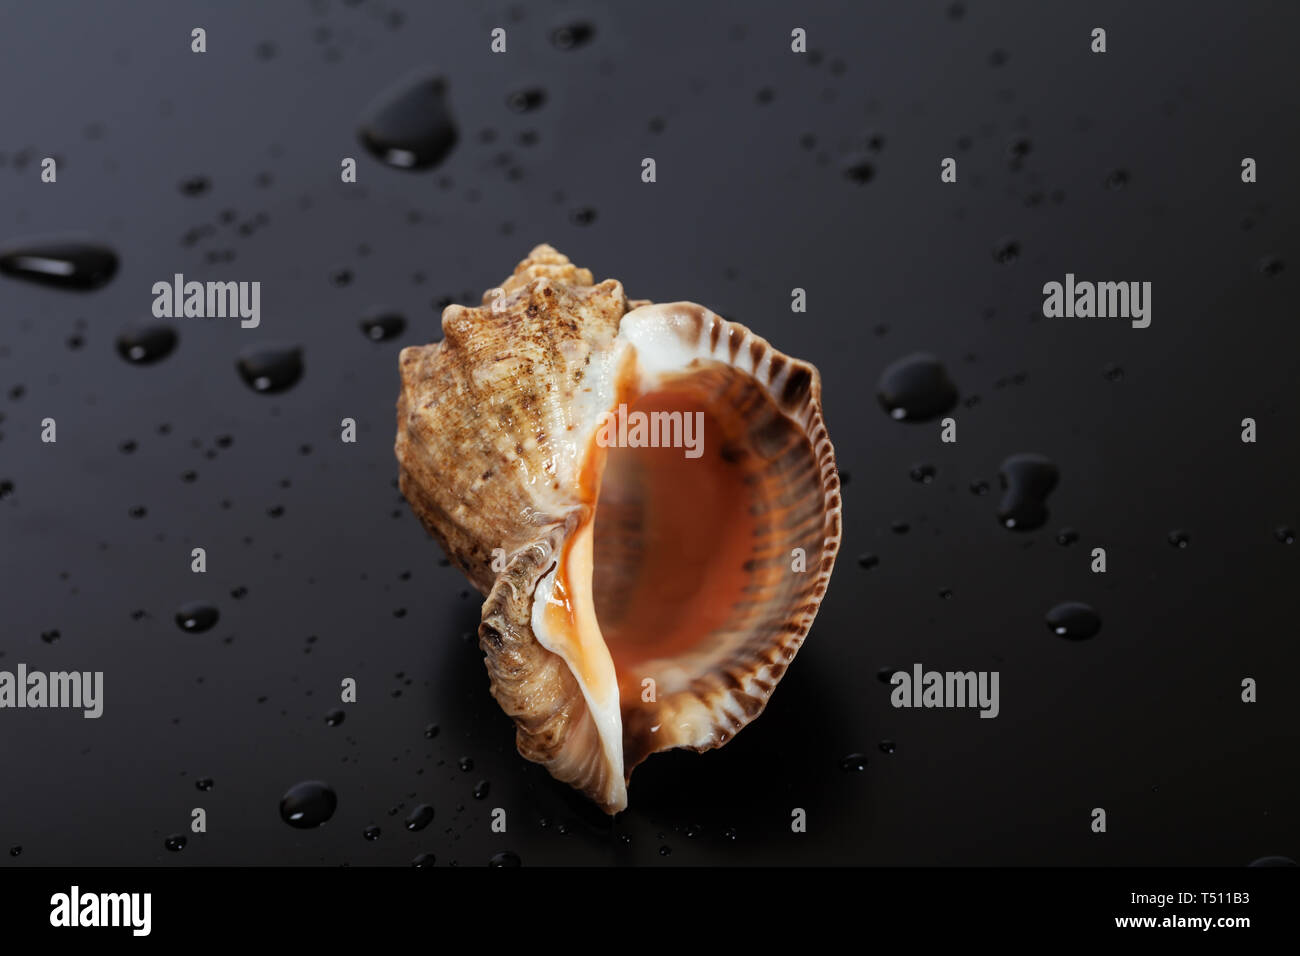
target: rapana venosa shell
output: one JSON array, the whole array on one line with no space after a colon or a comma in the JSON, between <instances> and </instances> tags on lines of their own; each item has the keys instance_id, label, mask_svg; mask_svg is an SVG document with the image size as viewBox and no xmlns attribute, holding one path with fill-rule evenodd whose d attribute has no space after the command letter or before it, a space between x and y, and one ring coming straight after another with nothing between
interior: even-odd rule
<instances>
[{"instance_id":1,"label":"rapana venosa shell","mask_svg":"<svg viewBox=\"0 0 1300 956\"><path fill-rule=\"evenodd\" d=\"M652 753L673 748L705 750L722 745L759 714L809 631L832 572L841 532L840 483L821 411L819 375L813 365L784 356L750 331L692 303L629 302L617 280L599 282L549 246L541 245L477 308L450 305L442 314L443 342L402 350L396 450L402 491L425 526L485 597L479 633L494 697L516 723L518 751L613 813L626 807L630 771Z\"/></svg>"}]
</instances>

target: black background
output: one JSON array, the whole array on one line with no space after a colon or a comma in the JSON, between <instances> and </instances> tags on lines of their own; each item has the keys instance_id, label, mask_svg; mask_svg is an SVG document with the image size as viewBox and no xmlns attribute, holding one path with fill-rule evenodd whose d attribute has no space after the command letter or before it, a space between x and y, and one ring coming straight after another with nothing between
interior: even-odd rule
<instances>
[{"instance_id":1,"label":"black background","mask_svg":"<svg viewBox=\"0 0 1300 956\"><path fill-rule=\"evenodd\" d=\"M0 21L0 241L80 232L113 245L123 265L105 289L81 295L0 277L0 477L14 488L0 503L0 668L104 670L105 716L94 722L69 711L0 711L0 864L407 864L418 852L473 866L508 848L529 865L562 863L1243 864L1266 854L1298 855L1296 548L1277 541L1274 528L1299 522L1295 327L1298 8L1289 3L1151 4L927 3L709 4L7 3ZM396 490L392 447L399 347L437 340L443 303L476 301L540 241L643 298L697 300L821 368L828 426L846 478L842 558L811 636L763 717L720 752L656 756L634 774L630 809L612 823L514 752L512 724L495 706L473 637L480 602L425 535ZM413 71L432 68L446 76L461 141L439 169L408 173L382 166L356 142L357 120L375 96ZM182 318L178 350L155 367L131 367L113 348L122 326L149 316L152 284L173 275L262 282L262 326ZM874 397L880 370L918 348L942 355L961 391L957 445L941 445L938 426L892 422ZM892 709L878 668L999 669L1002 715ZM1153 322L1042 318L1042 285L1069 272L1085 279L1153 282ZM1062 473L1043 529L1013 534L996 522L998 463L1017 451L1049 455ZM304 379L282 396L255 395L235 373L241 347L276 340L305 348ZM327 779L341 802L324 828L297 832L278 819L278 799L295 781ZM1042 616L1063 599L1091 602L1104 620L1098 637L1076 644L1051 635ZM406 314L404 336L375 345L357 327L374 306ZM204 635L178 629L175 609L196 598L216 603L222 620ZM557 50L550 31L578 19L596 28L588 46ZM203 806L210 829L173 854L162 845ZM341 727L324 723L344 676L361 688ZM536 85L547 95L538 111L512 113L509 94ZM429 829L408 834L401 819L420 801L437 808ZM59 157L58 184L40 183L41 157ZM358 158L359 184L339 182L341 157ZM337 440L343 416L360 423L357 445ZM508 53L488 52L492 27L508 29ZM810 54L789 52L794 26L808 30ZM1109 573L1089 573L1091 548L1107 549ZM1092 27L1107 28L1109 53L1089 52ZM58 420L58 444L40 443L40 419ZM1242 157L1259 161L1259 183L1240 182ZM944 156L958 159L958 183L939 183ZM842 756L867 752L866 771L844 773ZM1239 702L1245 676L1259 680L1259 703ZM808 314L789 312L794 286L808 290ZM1258 444L1239 441L1244 416L1259 421ZM491 808L507 809L508 834L490 832ZM807 809L808 833L790 833L791 808ZM1107 808L1108 833L1090 832L1091 808ZM192 27L207 29L208 53L190 53ZM194 546L207 548L208 574L189 571ZM929 486L908 478L921 461L938 469ZM211 189L188 197L179 183L201 174ZM993 252L1010 237L1021 254L1000 264ZM645 156L657 159L657 183L639 181ZM875 173L863 184L844 173L866 161Z\"/></svg>"}]
</instances>

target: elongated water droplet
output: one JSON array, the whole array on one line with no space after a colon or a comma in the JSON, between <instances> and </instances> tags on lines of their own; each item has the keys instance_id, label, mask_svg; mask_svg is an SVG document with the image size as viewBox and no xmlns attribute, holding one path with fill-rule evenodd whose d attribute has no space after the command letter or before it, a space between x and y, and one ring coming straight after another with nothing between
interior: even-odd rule
<instances>
[{"instance_id":1,"label":"elongated water droplet","mask_svg":"<svg viewBox=\"0 0 1300 956\"><path fill-rule=\"evenodd\" d=\"M458 130L447 100L447 83L442 77L427 73L403 81L381 94L365 112L358 134L361 141L375 157L395 168L410 170L430 168L439 164L452 150L458 139Z\"/></svg>"},{"instance_id":2,"label":"elongated water droplet","mask_svg":"<svg viewBox=\"0 0 1300 956\"><path fill-rule=\"evenodd\" d=\"M868 760L866 755L862 753L852 753L842 758L840 765L842 770L846 772L858 772L863 771L867 768Z\"/></svg>"},{"instance_id":3,"label":"elongated water droplet","mask_svg":"<svg viewBox=\"0 0 1300 956\"><path fill-rule=\"evenodd\" d=\"M115 252L106 246L91 242L72 239L52 239L48 240L33 240L8 247L0 251L0 272L21 279L61 288L85 291L97 289L111 280L118 268L118 258Z\"/></svg>"},{"instance_id":4,"label":"elongated water droplet","mask_svg":"<svg viewBox=\"0 0 1300 956\"><path fill-rule=\"evenodd\" d=\"M942 362L936 357L927 353L913 353L894 362L883 371L877 385L877 396L882 406L891 417L899 421L918 422L934 419L952 409L958 400L958 392Z\"/></svg>"},{"instance_id":5,"label":"elongated water droplet","mask_svg":"<svg viewBox=\"0 0 1300 956\"><path fill-rule=\"evenodd\" d=\"M1054 634L1072 640L1083 640L1095 636L1101 628L1101 619L1095 610L1089 605L1079 602L1064 602L1052 608L1046 615L1046 623Z\"/></svg>"},{"instance_id":6,"label":"elongated water droplet","mask_svg":"<svg viewBox=\"0 0 1300 956\"><path fill-rule=\"evenodd\" d=\"M1006 458L1000 467L999 475L1004 492L997 513L998 519L1005 528L1017 531L1026 531L1038 528L1048 519L1046 500L1059 481L1059 472L1056 466L1044 456L1035 454L1017 454Z\"/></svg>"},{"instance_id":7,"label":"elongated water droplet","mask_svg":"<svg viewBox=\"0 0 1300 956\"><path fill-rule=\"evenodd\" d=\"M333 815L337 807L337 796L329 785L321 781L312 780L299 783L290 788L281 799L279 807L281 818L291 826L302 829L313 828L327 822Z\"/></svg>"},{"instance_id":8,"label":"elongated water droplet","mask_svg":"<svg viewBox=\"0 0 1300 956\"><path fill-rule=\"evenodd\" d=\"M590 42L594 36L595 30L592 24L582 21L578 21L557 28L551 32L551 43L559 49L568 50L580 48Z\"/></svg>"},{"instance_id":9,"label":"elongated water droplet","mask_svg":"<svg viewBox=\"0 0 1300 956\"><path fill-rule=\"evenodd\" d=\"M150 364L158 361L170 354L179 340L174 327L164 323L147 323L128 326L116 339L116 348L121 357L133 364Z\"/></svg>"},{"instance_id":10,"label":"elongated water droplet","mask_svg":"<svg viewBox=\"0 0 1300 956\"><path fill-rule=\"evenodd\" d=\"M259 346L246 348L238 355L237 368L245 383L258 392L266 394L282 392L295 385L303 373L302 350L296 347Z\"/></svg>"},{"instance_id":11,"label":"elongated water droplet","mask_svg":"<svg viewBox=\"0 0 1300 956\"><path fill-rule=\"evenodd\" d=\"M491 857L489 862L489 866L494 867L518 867L522 865L522 861L518 855L511 851L508 850L499 852Z\"/></svg>"},{"instance_id":12,"label":"elongated water droplet","mask_svg":"<svg viewBox=\"0 0 1300 956\"><path fill-rule=\"evenodd\" d=\"M420 804L414 808L405 820L405 828L410 831L421 831L434 819L435 811L430 804Z\"/></svg>"}]
</instances>

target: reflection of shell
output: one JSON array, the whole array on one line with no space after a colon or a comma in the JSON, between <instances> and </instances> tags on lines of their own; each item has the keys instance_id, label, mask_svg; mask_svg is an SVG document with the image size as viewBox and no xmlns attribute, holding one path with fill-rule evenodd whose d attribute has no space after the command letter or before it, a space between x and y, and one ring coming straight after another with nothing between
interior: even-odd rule
<instances>
[{"instance_id":1,"label":"reflection of shell","mask_svg":"<svg viewBox=\"0 0 1300 956\"><path fill-rule=\"evenodd\" d=\"M403 492L429 532L486 598L479 633L495 698L516 723L518 751L614 813L627 804L626 783L632 769L653 752L680 747L702 750L720 746L758 715L802 643L825 593L840 540L840 485L820 406L820 380L814 366L784 356L748 330L692 303L630 303L616 279L594 284L591 273L543 244L476 308L452 305L443 312L444 342L402 350L397 446ZM633 423L637 412L677 412L704 425L697 458L684 447L637 447L633 428L621 434L604 415L621 407ZM691 435L680 430L669 436L684 444Z\"/></svg>"}]
</instances>

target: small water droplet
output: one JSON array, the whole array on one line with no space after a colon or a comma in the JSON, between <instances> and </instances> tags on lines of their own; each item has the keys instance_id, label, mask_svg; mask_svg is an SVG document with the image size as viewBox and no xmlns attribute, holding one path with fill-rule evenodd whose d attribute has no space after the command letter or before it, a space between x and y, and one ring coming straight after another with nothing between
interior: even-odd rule
<instances>
[{"instance_id":1,"label":"small water droplet","mask_svg":"<svg viewBox=\"0 0 1300 956\"><path fill-rule=\"evenodd\" d=\"M1104 181L1105 187L1112 190L1120 190L1127 186L1130 178L1128 171L1122 168L1116 168L1107 175Z\"/></svg>"},{"instance_id":2,"label":"small water droplet","mask_svg":"<svg viewBox=\"0 0 1300 956\"><path fill-rule=\"evenodd\" d=\"M174 852L180 852L187 844L187 837L181 834L172 834L165 838L164 845L167 850Z\"/></svg>"},{"instance_id":3,"label":"small water droplet","mask_svg":"<svg viewBox=\"0 0 1300 956\"><path fill-rule=\"evenodd\" d=\"M1072 640L1083 640L1095 636L1101 628L1101 619L1095 610L1089 605L1079 602L1064 602L1053 607L1047 614L1045 619L1049 628L1054 634Z\"/></svg>"},{"instance_id":4,"label":"small water droplet","mask_svg":"<svg viewBox=\"0 0 1300 956\"><path fill-rule=\"evenodd\" d=\"M530 87L513 92L507 97L506 104L511 111L517 113L526 113L535 111L541 108L546 101L545 91L537 87Z\"/></svg>"},{"instance_id":5,"label":"small water droplet","mask_svg":"<svg viewBox=\"0 0 1300 956\"><path fill-rule=\"evenodd\" d=\"M424 733L424 737L431 739L437 737L440 731L439 725L431 723L426 726Z\"/></svg>"},{"instance_id":6,"label":"small water droplet","mask_svg":"<svg viewBox=\"0 0 1300 956\"><path fill-rule=\"evenodd\" d=\"M582 21L577 21L556 28L551 33L550 38L553 45L558 49L567 50L577 49L587 44L593 39L595 32L594 26L588 22Z\"/></svg>"},{"instance_id":7,"label":"small water droplet","mask_svg":"<svg viewBox=\"0 0 1300 956\"><path fill-rule=\"evenodd\" d=\"M281 818L292 827L303 829L316 827L328 821L334 815L338 802L335 792L325 782L313 780L298 783L289 789L281 799L279 807Z\"/></svg>"},{"instance_id":8,"label":"small water droplet","mask_svg":"<svg viewBox=\"0 0 1300 956\"><path fill-rule=\"evenodd\" d=\"M493 855L490 859L489 866L494 867L518 867L522 865L522 861L518 855L512 851L506 850Z\"/></svg>"},{"instance_id":9,"label":"small water droplet","mask_svg":"<svg viewBox=\"0 0 1300 956\"><path fill-rule=\"evenodd\" d=\"M1107 381L1114 382L1121 382L1124 378L1124 371L1122 367L1113 364L1107 366L1104 371L1104 375Z\"/></svg>"},{"instance_id":10,"label":"small water droplet","mask_svg":"<svg viewBox=\"0 0 1300 956\"><path fill-rule=\"evenodd\" d=\"M9 847L9 855L12 857L17 857L21 855L23 849L21 845L16 844Z\"/></svg>"},{"instance_id":11,"label":"small water droplet","mask_svg":"<svg viewBox=\"0 0 1300 956\"><path fill-rule=\"evenodd\" d=\"M891 417L898 421L919 422L934 419L952 409L958 398L958 392L942 362L936 357L927 353L913 353L893 362L883 371L877 384L877 396L882 406Z\"/></svg>"},{"instance_id":12,"label":"small water droplet","mask_svg":"<svg viewBox=\"0 0 1300 956\"><path fill-rule=\"evenodd\" d=\"M928 464L917 464L910 469L909 476L915 482L923 484L930 484L933 482L937 472L935 466Z\"/></svg>"},{"instance_id":13,"label":"small water droplet","mask_svg":"<svg viewBox=\"0 0 1300 956\"><path fill-rule=\"evenodd\" d=\"M421 831L435 818L435 809L430 804L418 804L405 819L405 828L410 831Z\"/></svg>"},{"instance_id":14,"label":"small water droplet","mask_svg":"<svg viewBox=\"0 0 1300 956\"><path fill-rule=\"evenodd\" d=\"M1167 540L1171 546L1181 549L1185 549L1189 547L1190 543L1190 537L1189 533L1183 530L1175 530L1168 533Z\"/></svg>"},{"instance_id":15,"label":"small water droplet","mask_svg":"<svg viewBox=\"0 0 1300 956\"><path fill-rule=\"evenodd\" d=\"M41 640L47 644L51 644L57 641L60 637L60 631L56 629L47 631L41 633Z\"/></svg>"},{"instance_id":16,"label":"small water droplet","mask_svg":"<svg viewBox=\"0 0 1300 956\"><path fill-rule=\"evenodd\" d=\"M1056 540L1059 545L1065 546L1069 546L1077 542L1079 538L1079 534L1074 528L1063 528L1057 533Z\"/></svg>"},{"instance_id":17,"label":"small water droplet","mask_svg":"<svg viewBox=\"0 0 1300 956\"><path fill-rule=\"evenodd\" d=\"M687 827L685 834L686 838L694 839L700 836L703 832L703 827L698 824L692 824Z\"/></svg>"},{"instance_id":18,"label":"small water droplet","mask_svg":"<svg viewBox=\"0 0 1300 956\"><path fill-rule=\"evenodd\" d=\"M489 782L485 780L480 780L473 789L472 793L474 798L480 800L484 799L488 796L490 788Z\"/></svg>"},{"instance_id":19,"label":"small water droplet","mask_svg":"<svg viewBox=\"0 0 1300 956\"><path fill-rule=\"evenodd\" d=\"M852 164L844 169L844 176L852 182L861 185L868 183L874 178L875 172L874 166L870 163L865 161L861 161Z\"/></svg>"},{"instance_id":20,"label":"small water droplet","mask_svg":"<svg viewBox=\"0 0 1300 956\"><path fill-rule=\"evenodd\" d=\"M325 719L327 726L334 727L341 725L344 722L346 715L345 711L341 709L333 709L326 714Z\"/></svg>"},{"instance_id":21,"label":"small water droplet","mask_svg":"<svg viewBox=\"0 0 1300 956\"><path fill-rule=\"evenodd\" d=\"M200 633L208 630L216 624L219 618L219 613L216 607L202 602L190 602L181 606L176 613L177 624L184 630L191 633Z\"/></svg>"},{"instance_id":22,"label":"small water droplet","mask_svg":"<svg viewBox=\"0 0 1300 956\"><path fill-rule=\"evenodd\" d=\"M396 313L385 311L371 313L361 321L361 327L367 338L376 342L389 340L398 336L405 330L406 324L404 317Z\"/></svg>"},{"instance_id":23,"label":"small water droplet","mask_svg":"<svg viewBox=\"0 0 1300 956\"><path fill-rule=\"evenodd\" d=\"M88 291L100 288L111 280L117 271L118 261L116 253L108 247L95 243L71 239L30 240L0 250L0 272L13 277L60 288Z\"/></svg>"},{"instance_id":24,"label":"small water droplet","mask_svg":"<svg viewBox=\"0 0 1300 956\"><path fill-rule=\"evenodd\" d=\"M1001 264L1009 264L1016 261L1019 257L1021 249L1018 241L1011 238L1004 238L995 245L992 255L995 261Z\"/></svg>"},{"instance_id":25,"label":"small water droplet","mask_svg":"<svg viewBox=\"0 0 1300 956\"><path fill-rule=\"evenodd\" d=\"M881 668L877 672L877 679L884 684L891 684L893 675L898 671L898 668L891 666L886 666Z\"/></svg>"},{"instance_id":26,"label":"small water droplet","mask_svg":"<svg viewBox=\"0 0 1300 956\"><path fill-rule=\"evenodd\" d=\"M245 383L259 393L270 394L284 391L296 384L303 373L302 350L296 347L249 346L240 352L237 362L237 368Z\"/></svg>"},{"instance_id":27,"label":"small water droplet","mask_svg":"<svg viewBox=\"0 0 1300 956\"><path fill-rule=\"evenodd\" d=\"M416 868L423 868L432 867L435 862L435 856L431 853L421 853L412 859L412 866Z\"/></svg>"},{"instance_id":28,"label":"small water droplet","mask_svg":"<svg viewBox=\"0 0 1300 956\"><path fill-rule=\"evenodd\" d=\"M116 339L116 348L121 357L133 364L151 364L160 360L170 354L174 349L179 339L174 328L164 323L145 323L128 326Z\"/></svg>"},{"instance_id":29,"label":"small water droplet","mask_svg":"<svg viewBox=\"0 0 1300 956\"><path fill-rule=\"evenodd\" d=\"M1250 867L1292 867L1297 866L1296 860L1283 856L1267 856L1256 859L1249 864Z\"/></svg>"},{"instance_id":30,"label":"small water droplet","mask_svg":"<svg viewBox=\"0 0 1300 956\"><path fill-rule=\"evenodd\" d=\"M868 759L865 753L852 753L842 758L840 763L841 769L845 772L860 772L866 770L868 763Z\"/></svg>"},{"instance_id":31,"label":"small water droplet","mask_svg":"<svg viewBox=\"0 0 1300 956\"><path fill-rule=\"evenodd\" d=\"M909 532L910 528L910 524L906 521L898 520L891 523L891 531L896 534L905 534Z\"/></svg>"},{"instance_id":32,"label":"small water droplet","mask_svg":"<svg viewBox=\"0 0 1300 956\"><path fill-rule=\"evenodd\" d=\"M195 783L197 789L206 792L212 790L214 785L214 780L209 777L203 777L196 780Z\"/></svg>"},{"instance_id":33,"label":"small water droplet","mask_svg":"<svg viewBox=\"0 0 1300 956\"><path fill-rule=\"evenodd\" d=\"M181 181L179 185L180 192L186 196L193 197L201 195L208 191L211 184L207 177L201 175L197 175Z\"/></svg>"},{"instance_id":34,"label":"small water droplet","mask_svg":"<svg viewBox=\"0 0 1300 956\"><path fill-rule=\"evenodd\" d=\"M1047 519L1046 499L1059 482L1059 472L1056 466L1044 456L1035 454L1016 454L1005 459L1000 467L999 475L1003 491L997 514L998 519L1005 528L1021 532L1039 528Z\"/></svg>"},{"instance_id":35,"label":"small water droplet","mask_svg":"<svg viewBox=\"0 0 1300 956\"><path fill-rule=\"evenodd\" d=\"M0 480L0 500L4 500L12 496L15 490L15 486L13 482L9 480Z\"/></svg>"},{"instance_id":36,"label":"small water droplet","mask_svg":"<svg viewBox=\"0 0 1300 956\"><path fill-rule=\"evenodd\" d=\"M596 211L590 207L581 207L570 212L570 220L574 225L583 226L591 225L595 220L597 216Z\"/></svg>"},{"instance_id":37,"label":"small water droplet","mask_svg":"<svg viewBox=\"0 0 1300 956\"><path fill-rule=\"evenodd\" d=\"M953 590L945 588L938 591L938 595L941 599L948 600L953 597Z\"/></svg>"},{"instance_id":38,"label":"small water droplet","mask_svg":"<svg viewBox=\"0 0 1300 956\"><path fill-rule=\"evenodd\" d=\"M451 152L458 139L458 130L447 100L447 83L441 76L425 74L403 81L381 94L367 110L358 132L360 140L373 155L390 166L406 170L424 169L436 166Z\"/></svg>"},{"instance_id":39,"label":"small water droplet","mask_svg":"<svg viewBox=\"0 0 1300 956\"><path fill-rule=\"evenodd\" d=\"M876 567L879 563L879 559L877 555L869 553L865 553L859 556L858 561L859 566L865 569L870 569Z\"/></svg>"},{"instance_id":40,"label":"small water droplet","mask_svg":"<svg viewBox=\"0 0 1300 956\"><path fill-rule=\"evenodd\" d=\"M723 833L724 838L730 841L735 841L738 835L735 828L727 828Z\"/></svg>"},{"instance_id":41,"label":"small water droplet","mask_svg":"<svg viewBox=\"0 0 1300 956\"><path fill-rule=\"evenodd\" d=\"M1258 268L1261 273L1270 277L1275 277L1281 274L1285 268L1283 260L1275 256L1268 256L1260 261Z\"/></svg>"},{"instance_id":42,"label":"small water droplet","mask_svg":"<svg viewBox=\"0 0 1300 956\"><path fill-rule=\"evenodd\" d=\"M467 772L472 770L474 766L474 760L470 757L467 756L462 758L457 762L461 770Z\"/></svg>"},{"instance_id":43,"label":"small water droplet","mask_svg":"<svg viewBox=\"0 0 1300 956\"><path fill-rule=\"evenodd\" d=\"M896 751L896 745L894 740L886 739L880 741L879 748L883 753L893 755Z\"/></svg>"},{"instance_id":44,"label":"small water droplet","mask_svg":"<svg viewBox=\"0 0 1300 956\"><path fill-rule=\"evenodd\" d=\"M372 842L378 840L381 835L381 827L374 825L369 825L363 831L363 836L365 840Z\"/></svg>"},{"instance_id":45,"label":"small water droplet","mask_svg":"<svg viewBox=\"0 0 1300 956\"><path fill-rule=\"evenodd\" d=\"M1275 539L1280 543L1288 545L1293 544L1297 538L1294 530L1285 526L1280 526L1275 529L1274 534Z\"/></svg>"}]
</instances>

